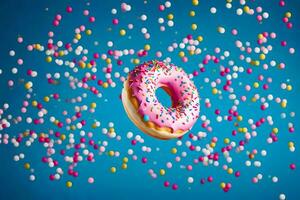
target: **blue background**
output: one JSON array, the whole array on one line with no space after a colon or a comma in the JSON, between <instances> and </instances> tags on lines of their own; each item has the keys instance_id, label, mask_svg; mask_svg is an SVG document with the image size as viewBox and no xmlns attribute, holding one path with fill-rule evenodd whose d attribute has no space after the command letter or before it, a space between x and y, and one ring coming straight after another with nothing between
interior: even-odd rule
<instances>
[{"instance_id":1,"label":"blue background","mask_svg":"<svg viewBox=\"0 0 300 200\"><path fill-rule=\"evenodd\" d=\"M115 174L108 173L111 165L120 165L120 160L102 156L96 158L96 162L92 164L84 162L77 168L81 175L75 179L66 175L59 181L48 181L48 174L54 171L40 161L46 150L37 142L31 148L20 147L16 149L10 145L0 145L0 199L224 199L277 199L280 193L285 193L288 199L299 199L299 186L300 174L298 169L291 171L288 165L293 162L300 166L300 160L297 147L299 137L297 129L299 117L292 119L297 130L292 134L288 133L287 128L288 119L282 120L279 115L284 111L280 106L272 102L267 112L273 116L274 125L280 129L279 141L272 145L265 144L272 127L264 126L258 130L259 136L255 138L247 145L247 149L255 148L268 150L268 157L258 157L262 162L262 168L247 168L244 163L247 159L245 152L240 154L232 153L233 161L232 167L241 171L242 175L238 180L220 168L196 166L191 173L181 169L173 161L174 167L167 171L166 177L154 180L146 173L149 168L159 169L165 167L165 163L173 158L168 151L175 146L175 141L158 141L143 134L129 121L118 97L123 86L116 80L118 86L103 91L103 98L99 99L88 93L85 105L97 100L97 112L89 117L87 113L82 117L100 120L103 128L111 121L115 122L115 131L123 137L121 143L109 141L111 147L124 153L131 147L130 141L126 139L126 133L130 131L143 136L146 145L151 147L153 151L148 157L149 163L143 166L139 161L129 161L129 168L124 171L120 170ZM299 101L299 42L300 28L299 17L300 1L290 1L285 8L278 7L278 1L253 1L249 5L261 5L271 16L259 26L254 16L244 15L237 17L234 10L239 5L235 2L232 10L225 9L225 1L201 1L199 6L193 8L189 1L178 0L173 2L171 8L160 15L157 10L160 1L151 1L145 6L142 1L125 1L132 5L132 11L125 14L117 15L120 19L120 28L131 22L136 26L133 31L127 30L127 37L119 37L117 28L113 27L112 32L106 31L111 25L111 9L120 7L120 1L94 1L89 7L90 11L96 18L96 24L88 25L93 31L93 36L84 38L81 42L92 52L104 52L108 50L106 44L107 40L113 40L116 48L129 48L140 49L147 43L151 43L151 50L148 57L140 59L142 61L152 59L156 51L161 50L165 56L170 56L173 63L180 65L188 72L193 72L205 54L191 58L188 63L182 63L176 53L170 54L165 48L173 42L180 42L186 34L203 35L204 41L201 45L207 48L207 52L212 53L215 46L230 51L232 59L239 65L247 66L247 64L238 60L239 51L234 45L234 40L249 41L254 46L258 32L273 31L277 33L278 39L270 41L274 49L267 57L267 61L274 60L287 63L284 71L273 68L267 71L257 68L251 76L243 74L239 78L243 85L253 83L259 73L263 73L265 77L273 77L273 82L268 93L260 90L260 94L272 93L274 96L288 99L287 115L292 111L300 112ZM87 5L81 1L1 1L0 12L1 38L0 53L0 66L3 71L1 78L0 103L10 102L9 113L15 115L20 114L20 106L25 94L22 83L18 79L32 80L34 84L34 92L40 100L45 95L59 91L63 99L73 97L82 94L83 90L70 91L66 80L61 79L61 84L57 86L48 86L45 73L63 72L68 69L44 62L45 55L37 52L28 53L24 44L18 45L16 41L18 33L23 36L26 43L38 43L46 44L48 31L53 28L51 24L56 13L63 13L62 25L55 29L55 40L71 41L75 27L81 24L88 24L87 19L82 16L82 11ZM203 77L215 78L219 75L213 71L219 68L213 64L208 64L206 72L193 79L199 90L201 98L210 98L213 105L210 109L205 108L203 99L201 113L211 119L214 130L200 145L205 145L213 135L220 139L228 137L237 142L242 139L241 134L233 139L231 132L233 125L227 122L215 123L214 108L220 108L226 113L232 104L224 94L224 101L220 101L216 96L211 96L211 87L203 82ZM14 136L30 127L39 132L56 128L46 120L45 126L29 126L23 123L1 132ZM175 26L162 33L157 22L157 18L170 12L175 14ZM72 111L74 105L66 104L63 100L59 103L53 102L47 104L48 116L63 117L56 111L64 109ZM259 104L244 104L239 107L239 111L245 117L266 116L259 110ZM293 29L288 30L280 20L286 11L292 11ZM26 160L35 169L36 181L30 182L28 178L30 173L22 168ZM179 184L179 191L174 191L163 187L164 178ZM293 92L280 90L280 83L290 78L293 86ZM24 65L20 67L17 75L11 75L10 68L17 65L16 58L24 58ZM219 186L220 181L232 182L233 187L228 193L224 193ZM289 45L297 50L294 55L290 55L287 48L280 47L280 40L287 40ZM151 33L151 41L145 41L139 31L144 25ZM34 80L25 75L27 68L33 68L40 74ZM215 182L199 185L199 179L213 174ZM257 184L252 184L250 178L261 172L265 177ZM12 160L14 154L25 152L25 159L17 163ZM198 157L196 153L189 153L181 164L189 164L194 157ZM290 153L287 147L288 140L296 143L296 153ZM215 29L220 25L226 27L226 35L220 35ZM143 13L147 14L148 20L142 24L136 19ZM199 120L192 130L193 134L203 130ZM9 78L15 80L16 86L11 89L6 89ZM73 14L66 15L64 9L69 3L73 8ZM235 38L229 33L232 28L238 28L240 34ZM217 15L211 15L208 9L212 6L218 7ZM196 10L197 16L193 19L187 16L190 9ZM198 30L194 32L189 28L192 22L198 23ZM195 183L190 185L186 182L187 176L194 176ZM95 176L95 184L88 184L86 180L90 176ZM279 182L274 184L268 176L279 176ZM134 150L140 159L144 154L139 147ZM66 180L70 180L74 183L71 189L65 187ZM7 54L11 48L16 51L16 57L11 57ZM130 58L125 58L124 62L131 70ZM26 115L35 114L37 110L31 109ZM93 41L99 41L100 46L94 46ZM99 133L100 140L107 139ZM180 151L189 151L181 146ZM156 147L160 148L159 152L154 151ZM236 89L237 94L244 91ZM159 99L168 98L163 95ZM99 77L104 76L99 72Z\"/></svg>"}]
</instances>

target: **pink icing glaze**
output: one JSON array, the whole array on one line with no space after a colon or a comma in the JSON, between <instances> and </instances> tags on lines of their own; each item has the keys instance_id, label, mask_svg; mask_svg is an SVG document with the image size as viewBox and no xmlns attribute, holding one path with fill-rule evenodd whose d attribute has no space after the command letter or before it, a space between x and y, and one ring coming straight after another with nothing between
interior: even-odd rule
<instances>
[{"instance_id":1,"label":"pink icing glaze","mask_svg":"<svg viewBox=\"0 0 300 200\"><path fill-rule=\"evenodd\" d=\"M194 123L195 123L199 116L200 109L198 92L193 82L188 77L186 73L180 68L172 64L165 63L160 61L148 61L136 67L129 73L129 86L131 89L133 96L137 98L139 105L138 113L144 118L149 116L149 120L161 127L170 127L174 133L179 130L187 131L191 129ZM172 107L166 108L159 102L155 94L156 89L163 86L168 88L171 92L171 98L173 103Z\"/></svg>"}]
</instances>

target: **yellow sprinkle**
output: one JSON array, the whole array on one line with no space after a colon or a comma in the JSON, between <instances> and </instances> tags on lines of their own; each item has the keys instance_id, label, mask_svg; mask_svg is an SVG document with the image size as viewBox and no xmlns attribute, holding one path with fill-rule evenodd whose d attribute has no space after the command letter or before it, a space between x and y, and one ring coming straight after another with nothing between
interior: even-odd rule
<instances>
[{"instance_id":1,"label":"yellow sprinkle","mask_svg":"<svg viewBox=\"0 0 300 200\"><path fill-rule=\"evenodd\" d=\"M260 60L265 60L266 57L265 54L263 54L263 53L259 55Z\"/></svg>"},{"instance_id":2,"label":"yellow sprinkle","mask_svg":"<svg viewBox=\"0 0 300 200\"><path fill-rule=\"evenodd\" d=\"M29 132L24 132L23 135L23 137L25 137L29 136Z\"/></svg>"},{"instance_id":3,"label":"yellow sprinkle","mask_svg":"<svg viewBox=\"0 0 300 200\"><path fill-rule=\"evenodd\" d=\"M94 129L98 127L97 126L96 123L93 123L92 125L92 129L93 127Z\"/></svg>"},{"instance_id":4,"label":"yellow sprinkle","mask_svg":"<svg viewBox=\"0 0 300 200\"><path fill-rule=\"evenodd\" d=\"M127 163L128 162L128 158L126 157L124 157L123 160L124 163Z\"/></svg>"},{"instance_id":5,"label":"yellow sprinkle","mask_svg":"<svg viewBox=\"0 0 300 200\"><path fill-rule=\"evenodd\" d=\"M107 64L111 64L111 62L112 62L110 58L108 58L105 60Z\"/></svg>"},{"instance_id":6,"label":"yellow sprinkle","mask_svg":"<svg viewBox=\"0 0 300 200\"><path fill-rule=\"evenodd\" d=\"M136 57L133 61L133 65L134 64L136 65L140 63L140 60L137 58Z\"/></svg>"},{"instance_id":7,"label":"yellow sprinkle","mask_svg":"<svg viewBox=\"0 0 300 200\"><path fill-rule=\"evenodd\" d=\"M46 134L42 132L38 135L41 137L46 137Z\"/></svg>"},{"instance_id":8,"label":"yellow sprinkle","mask_svg":"<svg viewBox=\"0 0 300 200\"><path fill-rule=\"evenodd\" d=\"M65 140L66 139L66 135L65 134L61 134L60 138L61 140Z\"/></svg>"},{"instance_id":9,"label":"yellow sprinkle","mask_svg":"<svg viewBox=\"0 0 300 200\"><path fill-rule=\"evenodd\" d=\"M78 65L79 63L79 67L84 68L86 67L86 63L82 61L79 61Z\"/></svg>"},{"instance_id":10,"label":"yellow sprinkle","mask_svg":"<svg viewBox=\"0 0 300 200\"><path fill-rule=\"evenodd\" d=\"M144 46L144 50L149 51L150 49L151 48L149 44L147 44Z\"/></svg>"},{"instance_id":11,"label":"yellow sprinkle","mask_svg":"<svg viewBox=\"0 0 300 200\"><path fill-rule=\"evenodd\" d=\"M166 172L165 171L164 169L160 169L160 175L163 176L164 176Z\"/></svg>"},{"instance_id":12,"label":"yellow sprinkle","mask_svg":"<svg viewBox=\"0 0 300 200\"><path fill-rule=\"evenodd\" d=\"M243 118L240 114L237 118L237 121L242 121L243 119Z\"/></svg>"},{"instance_id":13,"label":"yellow sprinkle","mask_svg":"<svg viewBox=\"0 0 300 200\"><path fill-rule=\"evenodd\" d=\"M38 51L39 50L41 49L41 45L40 44L36 44L35 47Z\"/></svg>"},{"instance_id":14,"label":"yellow sprinkle","mask_svg":"<svg viewBox=\"0 0 300 200\"><path fill-rule=\"evenodd\" d=\"M59 55L60 57L64 56L64 51L60 50L62 51L59 51Z\"/></svg>"},{"instance_id":15,"label":"yellow sprinkle","mask_svg":"<svg viewBox=\"0 0 300 200\"><path fill-rule=\"evenodd\" d=\"M123 29L121 29L119 33L120 33L121 37L122 36L126 35L126 31Z\"/></svg>"},{"instance_id":16,"label":"yellow sprinkle","mask_svg":"<svg viewBox=\"0 0 300 200\"><path fill-rule=\"evenodd\" d=\"M291 12L286 12L285 15L286 16L284 17L291 18L292 14Z\"/></svg>"},{"instance_id":17,"label":"yellow sprinkle","mask_svg":"<svg viewBox=\"0 0 300 200\"><path fill-rule=\"evenodd\" d=\"M33 84L30 80L29 82L27 82L24 86L26 90L27 88L27 90L31 88L32 88Z\"/></svg>"},{"instance_id":18,"label":"yellow sprinkle","mask_svg":"<svg viewBox=\"0 0 300 200\"><path fill-rule=\"evenodd\" d=\"M273 128L272 131L274 134L277 134L279 130L277 129L279 128Z\"/></svg>"},{"instance_id":19,"label":"yellow sprinkle","mask_svg":"<svg viewBox=\"0 0 300 200\"><path fill-rule=\"evenodd\" d=\"M172 154L176 154L177 153L177 149L176 148L172 148L171 151Z\"/></svg>"},{"instance_id":20,"label":"yellow sprinkle","mask_svg":"<svg viewBox=\"0 0 300 200\"><path fill-rule=\"evenodd\" d=\"M113 155L114 157L115 152L114 154L114 150L113 152L112 150L108 152L108 155L112 157Z\"/></svg>"},{"instance_id":21,"label":"yellow sprinkle","mask_svg":"<svg viewBox=\"0 0 300 200\"><path fill-rule=\"evenodd\" d=\"M92 108L96 108L96 106L97 106L95 102L92 102L90 106Z\"/></svg>"},{"instance_id":22,"label":"yellow sprinkle","mask_svg":"<svg viewBox=\"0 0 300 200\"><path fill-rule=\"evenodd\" d=\"M50 98L47 96L46 96L42 99L46 102L49 102Z\"/></svg>"},{"instance_id":23,"label":"yellow sprinkle","mask_svg":"<svg viewBox=\"0 0 300 200\"><path fill-rule=\"evenodd\" d=\"M287 85L286 89L289 91L293 90L292 89L292 85Z\"/></svg>"},{"instance_id":24,"label":"yellow sprinkle","mask_svg":"<svg viewBox=\"0 0 300 200\"><path fill-rule=\"evenodd\" d=\"M217 88L213 88L212 91L212 92L214 95L218 93L218 92Z\"/></svg>"},{"instance_id":25,"label":"yellow sprinkle","mask_svg":"<svg viewBox=\"0 0 300 200\"><path fill-rule=\"evenodd\" d=\"M192 0L192 5L196 6L199 5L199 1L197 0Z\"/></svg>"},{"instance_id":26,"label":"yellow sprinkle","mask_svg":"<svg viewBox=\"0 0 300 200\"><path fill-rule=\"evenodd\" d=\"M167 18L170 20L173 20L174 19L174 15L172 14L168 14Z\"/></svg>"},{"instance_id":27,"label":"yellow sprinkle","mask_svg":"<svg viewBox=\"0 0 300 200\"><path fill-rule=\"evenodd\" d=\"M192 17L196 16L195 15L195 10L194 12L193 10L189 12L189 15Z\"/></svg>"},{"instance_id":28,"label":"yellow sprinkle","mask_svg":"<svg viewBox=\"0 0 300 200\"><path fill-rule=\"evenodd\" d=\"M259 83L258 82L254 82L253 86L254 88L258 88L259 87Z\"/></svg>"},{"instance_id":29,"label":"yellow sprinkle","mask_svg":"<svg viewBox=\"0 0 300 200\"><path fill-rule=\"evenodd\" d=\"M229 138L225 138L224 141L225 144L229 144L230 140Z\"/></svg>"},{"instance_id":30,"label":"yellow sprinkle","mask_svg":"<svg viewBox=\"0 0 300 200\"><path fill-rule=\"evenodd\" d=\"M90 30L86 30L86 34L89 35L93 34L91 33L93 32L89 29Z\"/></svg>"},{"instance_id":31,"label":"yellow sprinkle","mask_svg":"<svg viewBox=\"0 0 300 200\"><path fill-rule=\"evenodd\" d=\"M192 30L196 30L197 28L197 24L193 23L191 26L191 28Z\"/></svg>"},{"instance_id":32,"label":"yellow sprinkle","mask_svg":"<svg viewBox=\"0 0 300 200\"><path fill-rule=\"evenodd\" d=\"M203 37L202 36L198 36L197 39L200 43L201 42L203 41Z\"/></svg>"},{"instance_id":33,"label":"yellow sprinkle","mask_svg":"<svg viewBox=\"0 0 300 200\"><path fill-rule=\"evenodd\" d=\"M195 53L195 51L194 50L190 50L189 53L190 55L194 55Z\"/></svg>"},{"instance_id":34,"label":"yellow sprinkle","mask_svg":"<svg viewBox=\"0 0 300 200\"><path fill-rule=\"evenodd\" d=\"M38 101L33 100L32 102L32 106L35 107L36 107L38 103L36 102Z\"/></svg>"},{"instance_id":35,"label":"yellow sprinkle","mask_svg":"<svg viewBox=\"0 0 300 200\"><path fill-rule=\"evenodd\" d=\"M111 173L116 173L116 167L111 167L110 169Z\"/></svg>"},{"instance_id":36,"label":"yellow sprinkle","mask_svg":"<svg viewBox=\"0 0 300 200\"><path fill-rule=\"evenodd\" d=\"M72 182L71 181L67 181L66 183L66 187L71 188L72 186Z\"/></svg>"},{"instance_id":37,"label":"yellow sprinkle","mask_svg":"<svg viewBox=\"0 0 300 200\"><path fill-rule=\"evenodd\" d=\"M71 125L70 129L72 130L76 130L76 126L75 125Z\"/></svg>"},{"instance_id":38,"label":"yellow sprinkle","mask_svg":"<svg viewBox=\"0 0 300 200\"><path fill-rule=\"evenodd\" d=\"M224 189L226 185L223 181L222 183L221 181L220 186L223 190Z\"/></svg>"},{"instance_id":39,"label":"yellow sprinkle","mask_svg":"<svg viewBox=\"0 0 300 200\"><path fill-rule=\"evenodd\" d=\"M126 163L123 163L121 167L123 168L121 169L127 169L128 167Z\"/></svg>"},{"instance_id":40,"label":"yellow sprinkle","mask_svg":"<svg viewBox=\"0 0 300 200\"><path fill-rule=\"evenodd\" d=\"M179 57L184 57L185 55L186 54L182 51L179 52Z\"/></svg>"},{"instance_id":41,"label":"yellow sprinkle","mask_svg":"<svg viewBox=\"0 0 300 200\"><path fill-rule=\"evenodd\" d=\"M106 82L105 82L102 84L103 88L107 88L108 87L108 83Z\"/></svg>"},{"instance_id":42,"label":"yellow sprinkle","mask_svg":"<svg viewBox=\"0 0 300 200\"><path fill-rule=\"evenodd\" d=\"M294 147L294 143L292 142L288 142L288 147L291 148L289 147Z\"/></svg>"},{"instance_id":43,"label":"yellow sprinkle","mask_svg":"<svg viewBox=\"0 0 300 200\"><path fill-rule=\"evenodd\" d=\"M75 38L78 40L82 39L81 38L81 33L80 35L79 33L75 35Z\"/></svg>"},{"instance_id":44,"label":"yellow sprinkle","mask_svg":"<svg viewBox=\"0 0 300 200\"><path fill-rule=\"evenodd\" d=\"M243 11L244 9L244 12L248 13L250 10L249 6L244 6Z\"/></svg>"},{"instance_id":45,"label":"yellow sprinkle","mask_svg":"<svg viewBox=\"0 0 300 200\"><path fill-rule=\"evenodd\" d=\"M252 102L256 102L258 100L254 97L252 97L251 100Z\"/></svg>"},{"instance_id":46,"label":"yellow sprinkle","mask_svg":"<svg viewBox=\"0 0 300 200\"><path fill-rule=\"evenodd\" d=\"M30 164L29 163L25 163L24 166L24 168L28 170L29 168L30 170Z\"/></svg>"},{"instance_id":47,"label":"yellow sprinkle","mask_svg":"<svg viewBox=\"0 0 300 200\"><path fill-rule=\"evenodd\" d=\"M52 57L51 56L47 56L45 60L45 61L49 63L52 62Z\"/></svg>"},{"instance_id":48,"label":"yellow sprinkle","mask_svg":"<svg viewBox=\"0 0 300 200\"><path fill-rule=\"evenodd\" d=\"M111 127L110 129L109 127L109 132L112 133L116 132L115 131L115 129Z\"/></svg>"}]
</instances>

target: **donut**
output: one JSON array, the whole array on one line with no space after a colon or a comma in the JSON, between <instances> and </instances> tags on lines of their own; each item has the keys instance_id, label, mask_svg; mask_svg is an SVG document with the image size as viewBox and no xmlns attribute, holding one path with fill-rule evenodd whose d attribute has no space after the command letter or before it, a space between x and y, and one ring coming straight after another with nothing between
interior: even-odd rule
<instances>
[{"instance_id":1,"label":"donut","mask_svg":"<svg viewBox=\"0 0 300 200\"><path fill-rule=\"evenodd\" d=\"M199 97L197 89L183 69L171 64L160 61L154 60L152 61L148 61L135 67L129 74L127 78L124 82L124 86L122 92L122 102L126 112L131 121L141 130L145 133L153 137L160 139L169 139L181 137L190 130L198 118L200 110ZM155 93L158 88L162 88L170 97L173 104L169 107L164 106L159 102Z\"/></svg>"}]
</instances>

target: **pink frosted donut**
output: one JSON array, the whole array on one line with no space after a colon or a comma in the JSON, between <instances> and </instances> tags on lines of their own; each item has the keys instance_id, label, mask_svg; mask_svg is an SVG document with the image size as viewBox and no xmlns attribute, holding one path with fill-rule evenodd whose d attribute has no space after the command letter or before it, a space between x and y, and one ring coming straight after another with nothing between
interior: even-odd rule
<instances>
[{"instance_id":1,"label":"pink frosted donut","mask_svg":"<svg viewBox=\"0 0 300 200\"><path fill-rule=\"evenodd\" d=\"M193 82L188 77L186 73L180 68L172 64L165 63L161 61L149 61L135 67L130 73L124 84L124 88L122 94L122 101L125 109L129 117L139 129L151 136L161 139L165 139L176 138L181 136L190 130L198 118L200 110L199 97L198 92ZM155 94L156 88L162 88L170 95L172 102L172 107L164 107L158 100Z\"/></svg>"}]
</instances>

